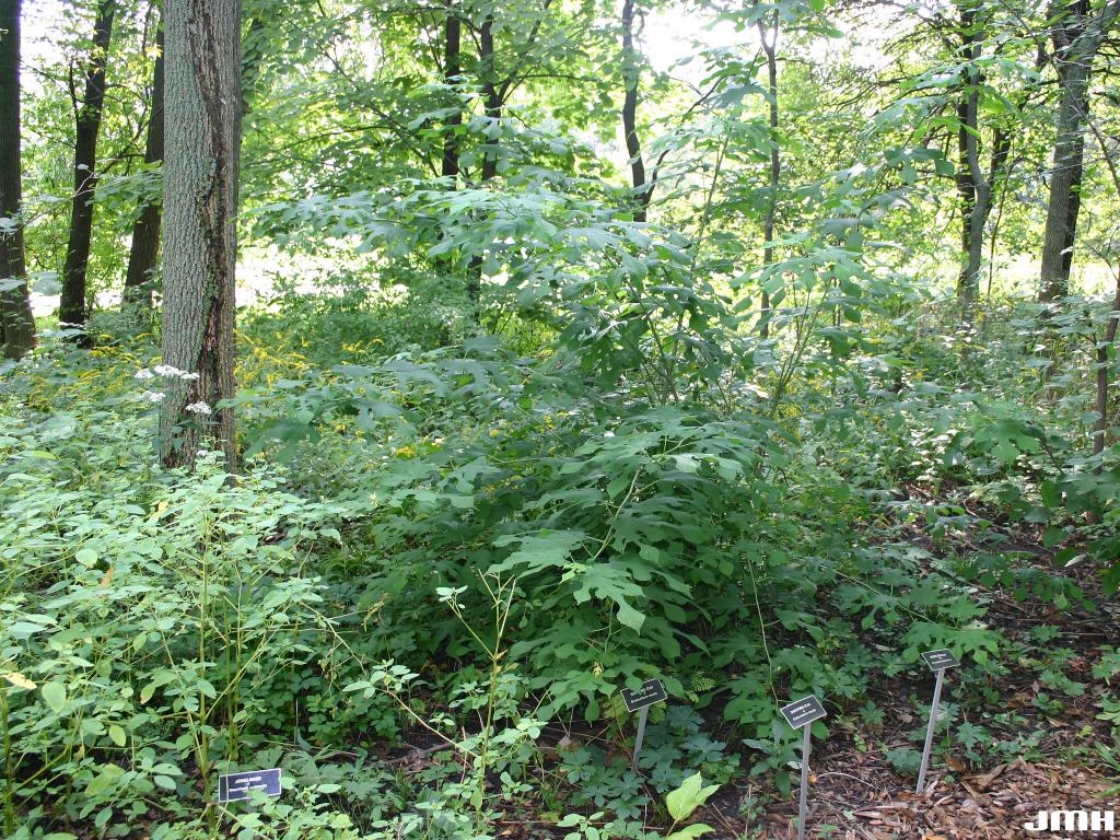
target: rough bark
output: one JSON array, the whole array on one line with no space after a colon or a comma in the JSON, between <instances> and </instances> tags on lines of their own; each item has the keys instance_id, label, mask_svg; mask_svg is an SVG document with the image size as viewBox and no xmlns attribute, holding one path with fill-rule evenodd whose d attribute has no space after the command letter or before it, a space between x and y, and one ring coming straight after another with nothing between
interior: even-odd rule
<instances>
[{"instance_id":1,"label":"rough bark","mask_svg":"<svg viewBox=\"0 0 1120 840\"><path fill-rule=\"evenodd\" d=\"M1073 245L1075 240L1084 145L1081 137L1088 100L1088 66L1082 62L1063 70L1062 97L1058 120L1058 133L1053 158L1047 214L1040 271L1041 288L1039 302L1052 302L1068 294Z\"/></svg>"},{"instance_id":2,"label":"rough bark","mask_svg":"<svg viewBox=\"0 0 1120 840\"><path fill-rule=\"evenodd\" d=\"M144 203L133 227L130 253L125 283L124 299L127 304L149 310L153 302L153 285L159 250L161 227L161 203L159 199L152 199ZM164 35L161 27L156 38L156 55L154 63L151 111L147 132L145 155L145 163L151 166L162 163L164 151Z\"/></svg>"},{"instance_id":3,"label":"rough bark","mask_svg":"<svg viewBox=\"0 0 1120 840\"><path fill-rule=\"evenodd\" d=\"M84 88L81 100L75 99L76 119L75 150L73 173L74 184L69 235L62 284L59 318L61 324L84 326L87 320L86 301L88 266L91 252L97 165L97 142L101 121L105 91L106 63L116 9L116 0L101 0L98 7L91 50L84 75Z\"/></svg>"},{"instance_id":4,"label":"rough bark","mask_svg":"<svg viewBox=\"0 0 1120 840\"><path fill-rule=\"evenodd\" d=\"M22 224L20 213L22 199L20 121L20 0L0 0L0 217L5 221L0 230L0 341L5 358L19 359L35 346L35 329L26 279Z\"/></svg>"},{"instance_id":5,"label":"rough bark","mask_svg":"<svg viewBox=\"0 0 1120 840\"><path fill-rule=\"evenodd\" d=\"M961 214L961 263L957 286L957 296L963 320L969 323L978 297L983 251L983 231L990 209L991 184L985 177L979 158L979 73L974 64L981 58L982 36L976 29L975 10L965 6L960 12L961 53L967 62L964 73L965 83L957 106L958 120L958 161L956 178Z\"/></svg>"},{"instance_id":6,"label":"rough bark","mask_svg":"<svg viewBox=\"0 0 1120 840\"><path fill-rule=\"evenodd\" d=\"M487 148L484 158L481 177L483 182L491 180L497 176L498 150L498 132L497 123L501 120L504 101L499 89L499 82L497 78L496 59L493 36L493 16L488 13L480 29L480 49L479 54L484 97L484 113L491 125L493 136L487 139Z\"/></svg>"},{"instance_id":7,"label":"rough bark","mask_svg":"<svg viewBox=\"0 0 1120 840\"><path fill-rule=\"evenodd\" d=\"M461 62L461 47L462 21L453 3L448 0L444 27L444 65L443 69L444 83L452 90L458 85L462 71ZM462 124L463 116L461 108L457 108L445 119L445 128L441 168L441 175L450 179L453 187L459 175L459 129Z\"/></svg>"},{"instance_id":8,"label":"rough bark","mask_svg":"<svg viewBox=\"0 0 1120 840\"><path fill-rule=\"evenodd\" d=\"M638 63L638 53L634 43L634 27L635 7L634 0L624 0L621 12L622 34L622 73L624 85L624 98L622 112L623 131L630 164L632 188L636 203L634 217L637 222L645 222L652 195L651 186L648 182L636 122L640 74Z\"/></svg>"},{"instance_id":9,"label":"rough bark","mask_svg":"<svg viewBox=\"0 0 1120 840\"><path fill-rule=\"evenodd\" d=\"M224 454L227 471L237 469L237 456L232 409L217 406L234 395L234 329L237 186L241 112L240 0L166 0L165 120L166 124L164 259L163 363L198 378L167 377L166 397L161 405L160 454L166 466L192 466L205 439Z\"/></svg>"},{"instance_id":10,"label":"rough bark","mask_svg":"<svg viewBox=\"0 0 1120 840\"><path fill-rule=\"evenodd\" d=\"M1069 294L1069 282L1079 209L1084 150L1084 132L1088 116L1090 83L1094 58L1120 15L1120 0L1109 0L1094 11L1085 0L1058 0L1049 6L1049 15L1053 22L1051 32L1054 49L1053 61L1059 80L1060 98L1046 223L1040 269L1040 303L1052 302Z\"/></svg>"}]
</instances>

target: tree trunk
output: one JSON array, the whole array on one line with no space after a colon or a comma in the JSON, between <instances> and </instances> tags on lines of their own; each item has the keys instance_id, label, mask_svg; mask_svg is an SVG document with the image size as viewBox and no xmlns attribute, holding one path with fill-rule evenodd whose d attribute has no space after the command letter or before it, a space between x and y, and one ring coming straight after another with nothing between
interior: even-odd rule
<instances>
[{"instance_id":1,"label":"tree trunk","mask_svg":"<svg viewBox=\"0 0 1120 840\"><path fill-rule=\"evenodd\" d=\"M498 83L493 35L493 13L488 12L479 30L479 66L482 83L484 113L490 123L487 130L492 134L484 140L485 149L480 180L484 183L497 177L499 133L498 122L501 118L504 104ZM474 256L470 263L466 290L470 301L477 307L481 299L481 285L484 260L479 256Z\"/></svg>"},{"instance_id":2,"label":"tree trunk","mask_svg":"<svg viewBox=\"0 0 1120 840\"><path fill-rule=\"evenodd\" d=\"M979 160L979 72L974 63L981 58L982 38L976 30L974 9L966 7L960 10L960 23L961 53L968 64L965 69L965 85L958 103L958 164L956 177L961 216L961 263L957 286L957 296L963 322L970 323L978 296L983 250L983 230L990 207L990 185L985 179Z\"/></svg>"},{"instance_id":3,"label":"tree trunk","mask_svg":"<svg viewBox=\"0 0 1120 840\"><path fill-rule=\"evenodd\" d=\"M480 66L482 73L484 100L484 113L490 123L489 129L492 133L485 144L489 147L485 153L481 178L483 182L491 180L497 176L499 133L498 123L501 119L504 102L499 91L496 67L496 60L493 37L493 15L488 13L480 29Z\"/></svg>"},{"instance_id":4,"label":"tree trunk","mask_svg":"<svg viewBox=\"0 0 1120 840\"><path fill-rule=\"evenodd\" d=\"M116 8L115 0L101 0L98 6L91 52L85 74L83 96L79 103L75 98L76 120L74 171L74 188L68 245L63 273L59 323L84 327L87 319L86 306L87 275L91 249L97 162L96 149L102 114L105 90L106 62Z\"/></svg>"},{"instance_id":5,"label":"tree trunk","mask_svg":"<svg viewBox=\"0 0 1120 840\"><path fill-rule=\"evenodd\" d=\"M158 198L145 202L133 227L130 255L126 276L124 298L126 304L146 310L151 310L153 286L159 250L161 227L161 204ZM154 64L151 113L148 125L144 163L153 166L162 162L164 150L164 34L161 26L156 37L156 56Z\"/></svg>"},{"instance_id":6,"label":"tree trunk","mask_svg":"<svg viewBox=\"0 0 1120 840\"><path fill-rule=\"evenodd\" d=\"M20 123L20 0L0 0L0 217L3 221L0 231L0 343L5 357L18 360L35 346L35 328L26 279L21 212L22 197Z\"/></svg>"},{"instance_id":7,"label":"tree trunk","mask_svg":"<svg viewBox=\"0 0 1120 840\"><path fill-rule=\"evenodd\" d=\"M1054 152L1040 272L1041 288L1039 301L1045 303L1054 301L1068 295L1072 252L1075 240L1084 147L1083 136L1089 89L1089 66L1086 60L1068 64L1061 72L1061 99Z\"/></svg>"},{"instance_id":8,"label":"tree trunk","mask_svg":"<svg viewBox=\"0 0 1120 840\"><path fill-rule=\"evenodd\" d=\"M624 98L622 112L623 129L632 177L632 191L636 202L634 221L645 222L652 192L647 180L640 142L636 125L636 114L640 73L638 68L637 53L634 43L634 0L624 0L621 13L622 33L622 70L624 86Z\"/></svg>"},{"instance_id":9,"label":"tree trunk","mask_svg":"<svg viewBox=\"0 0 1120 840\"><path fill-rule=\"evenodd\" d=\"M1079 210L1084 151L1084 132L1088 116L1092 64L1099 49L1120 15L1120 0L1109 0L1095 8L1082 0L1055 0L1047 11L1052 21L1051 36L1054 47L1053 62L1058 76L1060 99L1047 214L1040 269L1039 302L1050 303L1069 294L1069 281Z\"/></svg>"},{"instance_id":10,"label":"tree trunk","mask_svg":"<svg viewBox=\"0 0 1120 840\"><path fill-rule=\"evenodd\" d=\"M161 411L159 450L165 466L192 466L205 438L224 454L227 471L237 470L237 456L232 409L217 404L234 396L234 327L237 187L242 97L240 82L240 0L166 0L165 120L166 124L163 338L163 363L186 374L169 376Z\"/></svg>"},{"instance_id":11,"label":"tree trunk","mask_svg":"<svg viewBox=\"0 0 1120 840\"><path fill-rule=\"evenodd\" d=\"M446 15L444 27L444 64L443 73L445 85L452 90L456 89L460 82L461 69L461 44L462 22L454 3L449 0L446 4ZM459 131L463 117L461 108L457 108L445 121L441 170L441 176L451 179L453 189L459 175Z\"/></svg>"}]
</instances>

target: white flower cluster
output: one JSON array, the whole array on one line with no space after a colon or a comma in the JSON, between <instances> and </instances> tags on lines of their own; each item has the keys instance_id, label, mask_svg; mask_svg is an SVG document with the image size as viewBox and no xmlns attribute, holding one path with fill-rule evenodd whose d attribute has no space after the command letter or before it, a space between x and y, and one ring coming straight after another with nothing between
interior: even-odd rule
<instances>
[{"instance_id":1,"label":"white flower cluster","mask_svg":"<svg viewBox=\"0 0 1120 840\"><path fill-rule=\"evenodd\" d=\"M150 370L146 368L141 369L134 374L134 378L139 381L149 381L158 377L165 378L176 378L185 382L197 381L200 377L198 373L183 371L169 365L161 364L155 366ZM145 390L137 397L142 401L155 404L161 403L166 397L165 393ZM204 402L199 401L186 407L187 412L202 415L209 415L211 411L210 407Z\"/></svg>"},{"instance_id":2,"label":"white flower cluster","mask_svg":"<svg viewBox=\"0 0 1120 840\"><path fill-rule=\"evenodd\" d=\"M152 370L144 369L139 370L134 376L137 380L148 380L158 376L166 378L176 378L186 381L196 381L200 378L198 372L189 372L180 370L170 365L161 364L155 366Z\"/></svg>"}]
</instances>

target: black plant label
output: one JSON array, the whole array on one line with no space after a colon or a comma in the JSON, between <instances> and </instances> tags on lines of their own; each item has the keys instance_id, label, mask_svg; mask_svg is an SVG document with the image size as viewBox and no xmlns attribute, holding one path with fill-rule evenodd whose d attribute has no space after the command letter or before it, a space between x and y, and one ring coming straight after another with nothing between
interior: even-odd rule
<instances>
[{"instance_id":1,"label":"black plant label","mask_svg":"<svg viewBox=\"0 0 1120 840\"><path fill-rule=\"evenodd\" d=\"M826 716L827 713L820 701L815 696L811 695L791 703L780 709L781 713L793 729L798 729Z\"/></svg>"},{"instance_id":2,"label":"black plant label","mask_svg":"<svg viewBox=\"0 0 1120 840\"><path fill-rule=\"evenodd\" d=\"M628 711L632 713L646 707L667 700L667 694L661 681L657 679L649 679L636 692L624 687L621 691L623 699Z\"/></svg>"},{"instance_id":3,"label":"black plant label","mask_svg":"<svg viewBox=\"0 0 1120 840\"><path fill-rule=\"evenodd\" d=\"M948 668L959 666L960 663L950 650L942 649L922 653L921 656L929 668L934 672L944 670Z\"/></svg>"}]
</instances>

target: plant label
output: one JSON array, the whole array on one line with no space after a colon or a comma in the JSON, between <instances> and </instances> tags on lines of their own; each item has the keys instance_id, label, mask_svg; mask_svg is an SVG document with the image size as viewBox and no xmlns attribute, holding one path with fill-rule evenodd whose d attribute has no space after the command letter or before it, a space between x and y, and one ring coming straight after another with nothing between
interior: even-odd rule
<instances>
[{"instance_id":1,"label":"plant label","mask_svg":"<svg viewBox=\"0 0 1120 840\"><path fill-rule=\"evenodd\" d=\"M253 771L222 775L219 776L218 793L218 803L248 799L252 791L258 790L269 796L281 796L281 768Z\"/></svg>"},{"instance_id":2,"label":"plant label","mask_svg":"<svg viewBox=\"0 0 1120 840\"><path fill-rule=\"evenodd\" d=\"M780 712L793 729L799 729L828 715L820 701L815 696L811 695L781 708Z\"/></svg>"},{"instance_id":3,"label":"plant label","mask_svg":"<svg viewBox=\"0 0 1120 840\"><path fill-rule=\"evenodd\" d=\"M655 678L645 681L639 690L633 691L626 688L621 689L622 696L627 709L630 713L666 700L667 694L661 681Z\"/></svg>"},{"instance_id":4,"label":"plant label","mask_svg":"<svg viewBox=\"0 0 1120 840\"><path fill-rule=\"evenodd\" d=\"M935 672L960 665L960 663L950 650L944 649L925 652L920 655L930 669Z\"/></svg>"},{"instance_id":5,"label":"plant label","mask_svg":"<svg viewBox=\"0 0 1120 840\"><path fill-rule=\"evenodd\" d=\"M936 675L935 688L931 705L926 737L918 779L916 791L919 795L924 791L926 774L929 764L936 725L939 704L946 670L960 664L951 651L942 649L923 653L921 655L926 664Z\"/></svg>"},{"instance_id":6,"label":"plant label","mask_svg":"<svg viewBox=\"0 0 1120 840\"><path fill-rule=\"evenodd\" d=\"M780 712L792 728L803 730L803 736L798 826L798 840L804 840L808 810L807 801L809 778L809 760L811 752L811 723L826 716L827 713L820 701L813 694L780 708Z\"/></svg>"}]
</instances>

